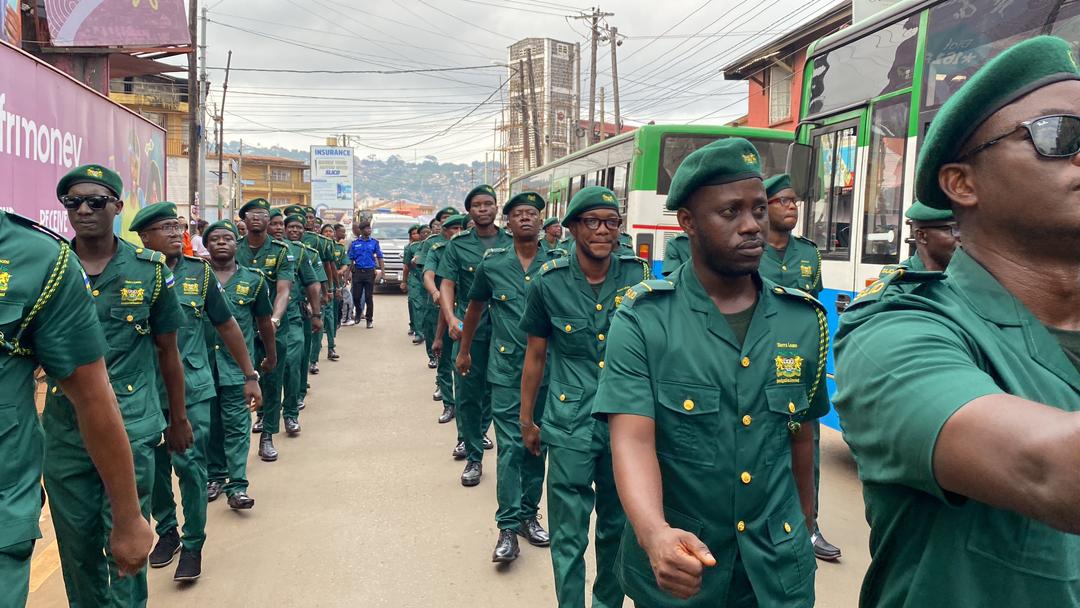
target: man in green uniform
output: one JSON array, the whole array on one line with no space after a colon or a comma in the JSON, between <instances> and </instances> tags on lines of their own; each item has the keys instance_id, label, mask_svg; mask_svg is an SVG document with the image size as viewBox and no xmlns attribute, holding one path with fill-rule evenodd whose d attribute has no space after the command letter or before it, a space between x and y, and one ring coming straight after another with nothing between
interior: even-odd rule
<instances>
[{"instance_id":1,"label":"man in green uniform","mask_svg":"<svg viewBox=\"0 0 1080 608\"><path fill-rule=\"evenodd\" d=\"M680 233L675 236L670 238L665 244L665 249L661 272L665 277L670 275L684 263L690 260L690 245L688 236L684 233Z\"/></svg>"},{"instance_id":2,"label":"man in green uniform","mask_svg":"<svg viewBox=\"0 0 1080 608\"><path fill-rule=\"evenodd\" d=\"M494 191L489 185L481 185L470 191L465 198L465 208L476 227L461 232L448 243L436 269L437 276L442 277L440 304L450 337L455 341L454 350L455 359L460 349L462 322L469 301L468 296L476 271L486 251L493 248L504 248L512 245L513 239L494 223L498 210ZM466 466L461 476L462 485L468 487L477 485L482 475L482 459L484 450L494 448L486 434L492 420L491 391L486 379L487 365L491 334L490 320L484 309L471 346L472 367L469 376L455 375L457 414L465 449Z\"/></svg>"},{"instance_id":3,"label":"man in green uniform","mask_svg":"<svg viewBox=\"0 0 1080 608\"><path fill-rule=\"evenodd\" d=\"M320 234L328 243L331 253L330 267L333 280L328 280L327 286L330 292L325 303L322 308L323 314L323 332L326 336L327 346L327 360L334 361L340 359L336 352L336 334L337 324L335 303L340 300L342 284L339 280L343 256L345 252L344 246L340 245L334 240L335 230L331 224L324 224L320 230ZM322 347L322 339L320 334L313 346L312 355L312 371L318 373L317 363Z\"/></svg>"},{"instance_id":4,"label":"man in green uniform","mask_svg":"<svg viewBox=\"0 0 1080 608\"><path fill-rule=\"evenodd\" d=\"M338 268L337 283L338 287L334 304L335 310L335 322L339 329L343 323L343 308L345 297L345 293L348 289L346 278L348 270L349 260L347 254L347 247L345 243L346 233L345 225L339 223L334 225L334 238L337 256L336 264Z\"/></svg>"},{"instance_id":5,"label":"man in green uniform","mask_svg":"<svg viewBox=\"0 0 1080 608\"><path fill-rule=\"evenodd\" d=\"M429 224L432 234L423 241L415 257L415 263L421 276L421 282L427 295L421 308L421 330L425 337L429 359L428 364L429 369L436 369L436 389L432 396L434 401L443 401L443 412L439 419L439 423L447 423L454 418L452 367L452 361L448 362L449 367L445 367L445 377L438 367L440 358L433 350L437 322L440 315L439 301L441 298L439 290L440 279L435 276L435 266L427 263L430 251L435 244L448 242L449 237L444 235L443 221L458 213L454 207L447 207L440 210ZM451 399L447 402L443 390L450 387ZM461 230L460 226L454 230L454 234Z\"/></svg>"},{"instance_id":6,"label":"man in green uniform","mask_svg":"<svg viewBox=\"0 0 1080 608\"><path fill-rule=\"evenodd\" d=\"M542 224L541 238L540 245L545 252L555 249L559 249L563 247L562 238L562 226L558 217L550 217Z\"/></svg>"},{"instance_id":7,"label":"man in green uniform","mask_svg":"<svg viewBox=\"0 0 1080 608\"><path fill-rule=\"evenodd\" d=\"M134 575L143 569L154 537L140 510L130 446L105 365L106 341L96 314L85 275L74 253L64 239L27 219L0 211L0 328L0 384L4 405L0 407L0 423L6 429L0 454L5 489L0 496L0 606L26 605L35 540L41 536L39 525L42 502L41 479L44 444L34 398L34 370L40 365L66 395L72 406L81 439L107 494L113 523L109 547L121 575ZM109 195L61 196L63 206L75 208L110 201L120 195L119 177Z\"/></svg>"},{"instance_id":8,"label":"man in green uniform","mask_svg":"<svg viewBox=\"0 0 1080 608\"><path fill-rule=\"evenodd\" d=\"M247 495L248 485L246 469L251 433L251 411L257 409L244 395L245 365L234 358L221 336L207 332L212 371L215 377L216 394L211 402L211 428L208 452L208 502L214 501L223 492L227 495L229 508L240 510L253 508L255 500ZM204 245L210 253L210 264L228 299L249 353L255 353L255 336L257 331L262 344L266 345L267 356L258 363L263 373L271 373L277 364L275 332L271 317L273 309L268 282L262 273L240 265L236 261L238 233L234 224L227 219L209 225L203 234Z\"/></svg>"},{"instance_id":9,"label":"man in green uniform","mask_svg":"<svg viewBox=\"0 0 1080 608\"><path fill-rule=\"evenodd\" d=\"M461 421L456 418L456 409L458 388L455 382L454 369L453 348L448 341L446 320L437 308L430 313L434 318L432 345L432 351L437 360L436 377L436 397L443 402L443 413L437 421L442 424L456 419L457 440L451 456L458 461L465 458L464 442ZM436 268L448 242L463 229L467 215L453 215L446 218L441 224L441 236L444 240L434 243L428 250L422 263L427 267ZM434 271L425 269L425 288L432 287L441 300L440 288L443 279L434 275ZM434 297L428 301L437 304Z\"/></svg>"},{"instance_id":10,"label":"man in green uniform","mask_svg":"<svg viewBox=\"0 0 1080 608\"><path fill-rule=\"evenodd\" d=\"M518 326L524 309L526 290L544 263L565 255L559 248L541 252L539 233L540 214L546 203L537 192L524 192L513 197L503 207L502 212L513 235L513 247L489 249L476 270L469 297L456 365L460 376L467 376L472 372L471 347L485 309L490 311L491 334L487 368L497 443L497 505L496 520L500 532L493 555L493 562L512 562L519 554L516 534L520 534L535 546L549 546L549 536L539 523L537 516L544 478L544 458L528 452L522 442L519 424L521 376L527 337ZM542 382L538 397L541 405L546 397L546 382Z\"/></svg>"},{"instance_id":11,"label":"man in green uniform","mask_svg":"<svg viewBox=\"0 0 1080 608\"><path fill-rule=\"evenodd\" d=\"M1080 74L1071 44L1057 37L1041 36L1010 46L974 74L938 111L922 143L916 169L915 195L926 206L954 211L964 242L943 273L897 271L863 291L843 314L836 340L838 392L834 400L862 481L870 538L871 563L863 583L860 605L886 608L917 606L977 606L987 608L1026 606L1076 606L1080 601L1080 309L1080 245Z\"/></svg>"},{"instance_id":12,"label":"man in green uniform","mask_svg":"<svg viewBox=\"0 0 1080 608\"><path fill-rule=\"evenodd\" d=\"M901 263L911 271L925 271L940 272L946 269L959 243L959 233L954 215L951 209L935 209L916 200L904 214L910 221L912 232L912 239L916 248L916 254Z\"/></svg>"},{"instance_id":13,"label":"man in green uniform","mask_svg":"<svg viewBox=\"0 0 1080 608\"><path fill-rule=\"evenodd\" d=\"M306 373L318 374L318 354L322 341L322 335L328 321L327 314L331 314L330 304L336 284L336 270L334 244L332 240L317 232L318 220L315 211L312 207L298 207L299 211L305 215L305 225L301 241L316 252L316 258L311 262L315 267L321 284L320 295L322 324L318 330L311 326L305 334L306 343L305 350L307 354L309 366L304 375L303 395L306 399L307 384ZM297 212L285 208L286 215Z\"/></svg>"},{"instance_id":14,"label":"man in green uniform","mask_svg":"<svg viewBox=\"0 0 1080 608\"><path fill-rule=\"evenodd\" d=\"M419 297L423 295L420 274L415 266L414 259L422 241L420 234L422 226L418 224L409 228L409 243L404 247L402 255L403 269L403 276L400 286L401 290L407 294L407 300L409 319L409 334L413 337L412 341L413 345L424 343L424 337L420 328L419 313L416 306L420 303Z\"/></svg>"},{"instance_id":15,"label":"man in green uniform","mask_svg":"<svg viewBox=\"0 0 1080 608\"><path fill-rule=\"evenodd\" d=\"M106 364L124 422L133 457L136 482L143 516L149 518L154 474L154 449L160 442L163 429L168 448L178 454L192 447L193 438L184 401L184 373L177 345L177 330L184 324L174 287L174 279L162 254L134 246L113 234L114 219L123 211L121 179L114 172L95 164L74 169L58 182L57 193L66 202L67 215L76 235L72 245L89 277L95 312L105 333L107 344ZM42 420L46 435L44 475L69 602L81 606L143 606L147 598L146 570L122 578L105 542L112 524L103 483L81 439L74 407L56 380L50 378ZM158 388L162 381L167 389L169 422L163 417ZM83 202L72 204L73 197Z\"/></svg>"},{"instance_id":16,"label":"man in green uniform","mask_svg":"<svg viewBox=\"0 0 1080 608\"><path fill-rule=\"evenodd\" d=\"M203 258L183 256L183 230L173 202L159 202L139 209L128 229L138 234L145 248L162 253L175 280L177 297L184 312L184 321L178 332L178 345L184 365L185 403L194 438L193 447L181 454L170 454L163 445L155 449L155 478L151 507L159 540L150 556L150 567L159 568L171 564L177 552L181 554L174 581L193 581L201 576L201 550L206 540L207 474L207 446L210 429L210 402L217 393L205 341L208 326L215 330L236 358L244 362L245 383L243 389L245 402L261 403L258 375L252 365L242 332L233 317L228 303L207 262ZM177 472L184 513L183 539L179 536L175 499L172 489L172 470Z\"/></svg>"},{"instance_id":17,"label":"man in green uniform","mask_svg":"<svg viewBox=\"0 0 1080 608\"><path fill-rule=\"evenodd\" d=\"M540 455L541 440L548 450L547 502L551 525L551 549L557 598L560 608L585 606L585 563L590 517L595 505L597 516L595 537L597 573L593 587L592 607L621 607L624 597L615 573L616 556L625 519L614 484L607 426L591 418L592 402L603 363L610 318L631 287L651 277L647 262L619 251L620 211L614 192L602 187L588 187L578 192L571 201L562 224L572 233L576 248L570 255L543 264L539 277L526 292L526 305L520 326L529 336L522 378L520 424L525 444L534 455ZM540 405L537 400L550 350L550 384L542 421L534 414Z\"/></svg>"},{"instance_id":18,"label":"man in green uniform","mask_svg":"<svg viewBox=\"0 0 1080 608\"><path fill-rule=\"evenodd\" d=\"M315 249L302 242L305 219L303 215L295 214L284 217L285 233L296 260L296 280L292 287L285 331L287 335L286 365L284 379L284 396L282 409L285 428L288 436L297 436L301 431L298 414L305 406L309 360L309 348L305 338L321 327L321 284L326 278Z\"/></svg>"},{"instance_id":19,"label":"man in green uniform","mask_svg":"<svg viewBox=\"0 0 1080 608\"><path fill-rule=\"evenodd\" d=\"M269 231L271 220L281 223L280 211L276 210L278 217L273 219L269 202L262 198L256 198L247 202L238 212L248 227L248 234L237 243L236 264L262 273L268 281L273 301L271 321L275 328L277 363L272 372L261 377L260 382L263 398L263 405L251 432L260 434L259 456L264 462L277 461L278 453L271 437L279 432L282 406L282 393L287 345L285 340L286 330L280 325L287 312L294 275L295 256L286 242L272 236ZM268 349L260 340L256 344L254 360L263 361L268 355Z\"/></svg>"},{"instance_id":20,"label":"man in green uniform","mask_svg":"<svg viewBox=\"0 0 1080 608\"><path fill-rule=\"evenodd\" d=\"M824 308L804 291L782 287L758 274L770 221L757 150L743 138L725 138L687 155L673 178L666 204L690 239L692 258L666 280L644 282L632 289L611 323L606 362L592 411L609 422L615 478L628 521L620 549L620 578L624 590L639 607L670 606L676 597L689 606L746 606L808 608L814 605L814 560L810 539L813 528L813 432L804 422L830 411L825 379L828 331Z\"/></svg>"}]
</instances>

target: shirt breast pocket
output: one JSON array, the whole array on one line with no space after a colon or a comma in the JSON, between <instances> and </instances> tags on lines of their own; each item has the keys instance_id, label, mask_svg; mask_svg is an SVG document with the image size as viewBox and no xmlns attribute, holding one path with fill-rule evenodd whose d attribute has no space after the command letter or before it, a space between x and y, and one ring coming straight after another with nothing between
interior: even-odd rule
<instances>
[{"instance_id":1,"label":"shirt breast pocket","mask_svg":"<svg viewBox=\"0 0 1080 608\"><path fill-rule=\"evenodd\" d=\"M109 347L113 350L128 350L134 345L139 337L149 335L151 331L149 323L149 306L117 306L110 309L108 333Z\"/></svg>"},{"instance_id":2,"label":"shirt breast pocket","mask_svg":"<svg viewBox=\"0 0 1080 608\"><path fill-rule=\"evenodd\" d=\"M589 358L591 352L590 343L591 334L588 330L586 318L578 317L553 317L551 319L555 344L559 346L559 355L569 358Z\"/></svg>"},{"instance_id":3,"label":"shirt breast pocket","mask_svg":"<svg viewBox=\"0 0 1080 608\"><path fill-rule=\"evenodd\" d=\"M982 505L978 505L967 541L968 550L1014 571L1058 581L1080 581L1080 537L1057 532L1044 524L1013 512L995 509Z\"/></svg>"},{"instance_id":4,"label":"shirt breast pocket","mask_svg":"<svg viewBox=\"0 0 1080 608\"><path fill-rule=\"evenodd\" d=\"M765 386L765 395L769 412L768 432L772 435L766 445L765 458L765 464L772 464L781 452L785 455L781 460L790 462L787 449L790 444L791 433L800 429L809 406L805 384L782 384Z\"/></svg>"},{"instance_id":5,"label":"shirt breast pocket","mask_svg":"<svg viewBox=\"0 0 1080 608\"><path fill-rule=\"evenodd\" d=\"M158 400L157 385L151 381L147 371L139 371L133 373L120 376L111 379L111 383L119 405L120 410L125 421L130 422L141 419L150 410L147 406L148 400Z\"/></svg>"},{"instance_id":6,"label":"shirt breast pocket","mask_svg":"<svg viewBox=\"0 0 1080 608\"><path fill-rule=\"evenodd\" d=\"M19 326L23 318L25 303L20 301L12 301L0 300L0 343L10 343L18 335Z\"/></svg>"},{"instance_id":7,"label":"shirt breast pocket","mask_svg":"<svg viewBox=\"0 0 1080 608\"><path fill-rule=\"evenodd\" d=\"M716 441L719 430L720 389L672 381L659 381L657 388L657 401L660 407L655 409L656 441L657 454L662 458L681 461L703 466L712 466L716 464L718 448Z\"/></svg>"}]
</instances>

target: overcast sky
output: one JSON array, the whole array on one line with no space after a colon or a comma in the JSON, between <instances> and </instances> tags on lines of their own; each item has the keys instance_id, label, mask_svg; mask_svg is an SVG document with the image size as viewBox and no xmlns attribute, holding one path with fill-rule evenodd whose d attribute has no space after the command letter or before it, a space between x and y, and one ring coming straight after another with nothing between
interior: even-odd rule
<instances>
[{"instance_id":1,"label":"overcast sky","mask_svg":"<svg viewBox=\"0 0 1080 608\"><path fill-rule=\"evenodd\" d=\"M211 85L209 108L219 103L227 51L234 51L225 112L226 139L304 149L335 133L349 133L360 156L397 154L408 160L432 154L445 161L481 160L493 147L493 132L505 95L506 68L490 64L506 62L507 46L524 37L547 37L583 44L583 91L587 92L588 46L586 21L571 18L589 10L592 3L564 0L202 0L209 11L207 37ZM718 70L723 64L836 4L835 0L617 0L600 7L615 14L605 19L626 38L618 50L622 109L626 123L722 123L746 113L746 82L725 82ZM598 55L598 85L611 91L610 56L605 47ZM437 72L397 74L298 73L304 71L388 71L463 68ZM248 70L294 70L298 72L252 71Z\"/></svg>"}]
</instances>

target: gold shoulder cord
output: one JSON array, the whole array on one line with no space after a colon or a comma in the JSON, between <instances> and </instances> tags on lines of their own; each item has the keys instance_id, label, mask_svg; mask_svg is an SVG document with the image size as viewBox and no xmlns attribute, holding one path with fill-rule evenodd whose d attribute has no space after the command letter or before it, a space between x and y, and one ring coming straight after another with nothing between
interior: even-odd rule
<instances>
[{"instance_id":1,"label":"gold shoulder cord","mask_svg":"<svg viewBox=\"0 0 1080 608\"><path fill-rule=\"evenodd\" d=\"M28 348L23 347L19 344L21 337L40 311L52 298L60 284L68 266L70 258L70 247L65 243L61 243L59 254L48 279L45 284L40 295L29 312L20 325L17 333L13 340L8 342L0 331L0 347L9 352L11 356L30 356L33 352Z\"/></svg>"},{"instance_id":2,"label":"gold shoulder cord","mask_svg":"<svg viewBox=\"0 0 1080 608\"><path fill-rule=\"evenodd\" d=\"M204 306L205 304L205 300L208 296L208 288L210 277L210 267L209 263L204 262L204 280L202 290L202 294L204 298Z\"/></svg>"},{"instance_id":3,"label":"gold shoulder cord","mask_svg":"<svg viewBox=\"0 0 1080 608\"><path fill-rule=\"evenodd\" d=\"M808 401L812 402L819 387L820 381L826 366L828 353L829 343L828 323L825 314L818 306L813 306L817 316L819 331L819 340L818 367L814 382L810 390L808 397Z\"/></svg>"},{"instance_id":4,"label":"gold shoulder cord","mask_svg":"<svg viewBox=\"0 0 1080 608\"><path fill-rule=\"evenodd\" d=\"M151 306L155 304L159 296L162 283L162 269L163 264L155 264L155 282L154 291L152 295Z\"/></svg>"}]
</instances>

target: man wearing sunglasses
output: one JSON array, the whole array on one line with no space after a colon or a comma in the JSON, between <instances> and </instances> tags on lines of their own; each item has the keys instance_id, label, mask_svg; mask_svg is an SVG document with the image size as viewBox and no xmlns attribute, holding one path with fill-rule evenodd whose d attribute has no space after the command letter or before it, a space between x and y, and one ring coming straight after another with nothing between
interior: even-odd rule
<instances>
[{"instance_id":1,"label":"man wearing sunglasses","mask_svg":"<svg viewBox=\"0 0 1080 608\"><path fill-rule=\"evenodd\" d=\"M178 455L192 447L193 435L185 404L184 370L177 344L177 331L184 323L174 286L175 281L163 255L117 238L113 231L114 221L123 209L120 176L100 165L87 165L69 172L57 185L57 193L76 235L71 246L87 272L94 308L107 339L106 365L124 422L134 462L135 478L143 516L149 519L154 478L154 450L161 442L163 429L167 448ZM105 542L112 526L102 481L82 441L74 409L61 384L50 377L42 420L46 433L44 480L50 505L69 603L81 606L138 606L147 603L146 570L122 578ZM162 412L167 404L168 424Z\"/></svg>"},{"instance_id":2,"label":"man wearing sunglasses","mask_svg":"<svg viewBox=\"0 0 1080 608\"><path fill-rule=\"evenodd\" d=\"M1070 43L1045 35L1011 46L980 69L939 109L921 145L914 194L933 209L952 209L964 241L943 273L895 272L867 288L843 314L836 340L837 384L836 405L863 482L867 518L871 528L871 563L862 587L861 605L888 608L907 606L1076 606L1080 593L1080 369L1080 71Z\"/></svg>"},{"instance_id":3,"label":"man wearing sunglasses","mask_svg":"<svg viewBox=\"0 0 1080 608\"><path fill-rule=\"evenodd\" d=\"M901 264L912 271L924 271L941 272L946 269L959 243L959 232L952 209L935 209L916 200L905 213L911 224L912 230L912 240L916 248L916 253Z\"/></svg>"}]
</instances>

